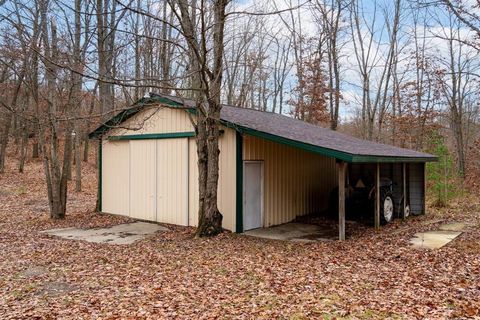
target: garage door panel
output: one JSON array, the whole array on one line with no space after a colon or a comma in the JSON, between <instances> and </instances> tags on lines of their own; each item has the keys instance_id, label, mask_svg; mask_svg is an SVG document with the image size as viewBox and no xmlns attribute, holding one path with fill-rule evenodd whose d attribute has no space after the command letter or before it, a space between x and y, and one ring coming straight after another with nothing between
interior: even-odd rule
<instances>
[{"instance_id":1,"label":"garage door panel","mask_svg":"<svg viewBox=\"0 0 480 320\"><path fill-rule=\"evenodd\" d=\"M157 170L156 174L157 178L157 206L156 213L157 221L160 222L181 225L188 225L188 138L183 139L161 139L156 141L157 145Z\"/></svg>"},{"instance_id":2,"label":"garage door panel","mask_svg":"<svg viewBox=\"0 0 480 320\"><path fill-rule=\"evenodd\" d=\"M192 137L189 141L189 191L188 189L189 195L188 201L189 205L189 226L197 227L198 223L198 212L199 200L198 177L198 160L196 144L195 140Z\"/></svg>"},{"instance_id":3,"label":"garage door panel","mask_svg":"<svg viewBox=\"0 0 480 320\"><path fill-rule=\"evenodd\" d=\"M155 156L156 158L156 144L154 140L130 140L130 216L139 219L155 221L156 219L155 205L156 183L155 177L156 165Z\"/></svg>"},{"instance_id":4,"label":"garage door panel","mask_svg":"<svg viewBox=\"0 0 480 320\"><path fill-rule=\"evenodd\" d=\"M107 213L125 215L129 215L129 141L106 141L102 141L103 154L102 161L102 211Z\"/></svg>"}]
</instances>

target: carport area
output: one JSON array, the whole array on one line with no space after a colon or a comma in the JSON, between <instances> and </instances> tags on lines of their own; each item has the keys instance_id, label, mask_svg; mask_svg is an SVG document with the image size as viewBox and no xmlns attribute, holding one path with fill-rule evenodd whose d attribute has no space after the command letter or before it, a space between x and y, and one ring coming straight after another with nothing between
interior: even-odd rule
<instances>
[{"instance_id":1,"label":"carport area","mask_svg":"<svg viewBox=\"0 0 480 320\"><path fill-rule=\"evenodd\" d=\"M241 134L242 152L236 155L244 162L241 167L243 192L238 195L243 213L241 220L237 220L237 227L243 225L237 232L243 232L247 235L272 239L300 241L334 239L344 240L346 236L346 221L359 222L377 228L396 219L425 213L425 163L436 159L412 151L361 140L349 148L358 152L370 153L361 156L343 152L315 148L301 144L287 143L267 135L251 131ZM348 223L349 228L359 227L356 223Z\"/></svg>"},{"instance_id":2,"label":"carport area","mask_svg":"<svg viewBox=\"0 0 480 320\"><path fill-rule=\"evenodd\" d=\"M302 217L325 217L337 231L337 238L344 241L346 220L366 220L378 229L382 223L387 223L396 218L414 214L418 215L425 213L425 163L438 160L434 155L356 138L334 131L279 115L242 109L233 109L226 114L224 120L235 125L237 132L237 207L236 232L259 233L252 230L277 226L293 222L304 222ZM268 235L271 231L261 231Z\"/></svg>"},{"instance_id":3,"label":"carport area","mask_svg":"<svg viewBox=\"0 0 480 320\"><path fill-rule=\"evenodd\" d=\"M310 200L314 202L323 201L329 193L329 204L324 209L297 215L292 222L283 223L267 227L250 229L245 231L245 235L268 239L303 242L342 240L346 238L347 228L351 228L349 233L354 232L353 228L358 228L362 225L373 226L377 228L396 219L404 219L411 215L420 215L425 213L425 164L413 162L393 163L348 163L344 161L336 161L336 166L334 172L336 183L331 184L327 192L313 184L311 190L307 189L306 194L314 194L315 190L320 194ZM276 176L280 181L285 178L286 173L281 172ZM309 174L314 177L319 173L313 169ZM310 208L323 208L319 205L315 205ZM245 209L249 210L252 206L247 204Z\"/></svg>"},{"instance_id":4,"label":"carport area","mask_svg":"<svg viewBox=\"0 0 480 320\"><path fill-rule=\"evenodd\" d=\"M338 180L338 206L334 209L338 212L339 240L345 240L345 219L369 221L373 220L373 225L378 229L381 224L386 224L397 218L406 218L411 214L416 215L425 214L425 192L426 188L425 163L410 162L396 163L398 162L384 163L349 163L340 160L337 164Z\"/></svg>"}]
</instances>

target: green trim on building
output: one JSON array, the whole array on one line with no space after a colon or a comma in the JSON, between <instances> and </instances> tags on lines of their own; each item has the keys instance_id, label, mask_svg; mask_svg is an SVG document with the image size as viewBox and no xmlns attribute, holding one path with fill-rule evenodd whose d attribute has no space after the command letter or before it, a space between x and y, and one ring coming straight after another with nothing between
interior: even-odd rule
<instances>
[{"instance_id":1,"label":"green trim on building","mask_svg":"<svg viewBox=\"0 0 480 320\"><path fill-rule=\"evenodd\" d=\"M161 139L180 138L193 137L195 136L195 132L191 131L193 132L175 132L169 133L147 134L128 135L116 136L109 136L107 139L111 141L128 140L140 140L157 139Z\"/></svg>"},{"instance_id":2,"label":"green trim on building","mask_svg":"<svg viewBox=\"0 0 480 320\"><path fill-rule=\"evenodd\" d=\"M243 233L243 138L241 133L237 131L236 134L236 229L236 233Z\"/></svg>"},{"instance_id":3,"label":"green trim on building","mask_svg":"<svg viewBox=\"0 0 480 320\"><path fill-rule=\"evenodd\" d=\"M98 150L98 191L97 189L98 196L97 194L98 200L98 208L101 213L102 211L102 190L103 186L102 171L103 154L103 150L102 146L103 140L99 138L98 143L99 141Z\"/></svg>"}]
</instances>

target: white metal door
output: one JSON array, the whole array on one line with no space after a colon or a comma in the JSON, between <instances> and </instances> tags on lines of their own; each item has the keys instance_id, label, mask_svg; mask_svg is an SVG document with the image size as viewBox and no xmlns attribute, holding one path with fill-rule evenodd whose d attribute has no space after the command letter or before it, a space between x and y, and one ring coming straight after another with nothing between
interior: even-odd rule
<instances>
[{"instance_id":1,"label":"white metal door","mask_svg":"<svg viewBox=\"0 0 480 320\"><path fill-rule=\"evenodd\" d=\"M263 225L263 162L259 161L246 161L244 164L244 177L243 182L244 186L243 195L243 227L244 231L252 229L261 228Z\"/></svg>"}]
</instances>

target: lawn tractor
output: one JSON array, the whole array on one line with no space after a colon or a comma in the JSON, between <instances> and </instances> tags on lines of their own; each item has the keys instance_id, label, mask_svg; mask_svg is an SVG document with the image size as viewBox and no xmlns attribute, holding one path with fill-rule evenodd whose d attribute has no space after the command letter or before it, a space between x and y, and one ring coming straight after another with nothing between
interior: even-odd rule
<instances>
[{"instance_id":1,"label":"lawn tractor","mask_svg":"<svg viewBox=\"0 0 480 320\"><path fill-rule=\"evenodd\" d=\"M346 218L352 220L361 220L373 222L375 207L375 200L376 192L374 183L366 184L362 179L358 179L354 185L347 185L345 191L345 198ZM404 196L398 197L394 197L394 182L388 178L380 178L380 220L381 224L386 224L392 221L396 217L407 217L410 213L410 209L408 202L404 210L397 210L403 207ZM338 187L332 190L330 197L330 212L334 214L338 214Z\"/></svg>"}]
</instances>

